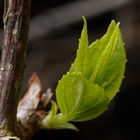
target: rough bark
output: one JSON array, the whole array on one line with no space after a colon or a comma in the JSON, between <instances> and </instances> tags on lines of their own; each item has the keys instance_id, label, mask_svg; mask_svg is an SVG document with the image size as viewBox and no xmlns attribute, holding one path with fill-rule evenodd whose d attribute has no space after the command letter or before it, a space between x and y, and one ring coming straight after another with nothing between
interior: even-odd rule
<instances>
[{"instance_id":1,"label":"rough bark","mask_svg":"<svg viewBox=\"0 0 140 140\"><path fill-rule=\"evenodd\" d=\"M3 19L4 25L4 34L2 50L0 69L0 137L8 135L17 135L16 127L16 118L18 99L22 83L23 76L25 64L24 59L25 61L25 56L26 52L28 35L29 21L30 14L31 0L5 0L4 3L4 15Z\"/></svg>"}]
</instances>

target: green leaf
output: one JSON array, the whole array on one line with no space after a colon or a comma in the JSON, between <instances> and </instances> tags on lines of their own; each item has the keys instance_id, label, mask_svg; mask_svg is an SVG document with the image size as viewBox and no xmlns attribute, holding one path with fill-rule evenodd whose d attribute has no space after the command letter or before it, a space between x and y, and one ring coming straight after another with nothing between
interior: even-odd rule
<instances>
[{"instance_id":1,"label":"green leaf","mask_svg":"<svg viewBox=\"0 0 140 140\"><path fill-rule=\"evenodd\" d=\"M81 38L79 43L79 47L77 53L76 58L70 69L70 71L60 80L56 90L56 96L59 108L62 114L70 121L85 121L96 117L103 113L106 110L108 105L114 96L115 96L119 89L123 78L125 67L126 57L125 53L124 46L119 28L119 22L117 25L113 19L105 35L101 39L94 42L89 46L88 46L87 23L84 17L84 26L81 34Z\"/></svg>"},{"instance_id":2,"label":"green leaf","mask_svg":"<svg viewBox=\"0 0 140 140\"><path fill-rule=\"evenodd\" d=\"M68 123L67 118L60 113L58 114L56 114L58 110L56 103L53 101L51 101L52 107L48 115L42 120L41 124L42 128L49 129L70 129L78 131L77 127L70 123Z\"/></svg>"},{"instance_id":3,"label":"green leaf","mask_svg":"<svg viewBox=\"0 0 140 140\"><path fill-rule=\"evenodd\" d=\"M107 68L107 66L109 62L112 55L113 51L116 46L118 31L118 24L114 29L114 30L110 36L110 39L106 45L103 49L101 48L102 51L99 54L97 58L96 56L96 63L95 68L92 73L90 79L92 81L95 83L99 83L97 84L101 85L103 81L102 80L104 76L105 72ZM99 43L99 47L103 47L100 45ZM105 35L107 36L105 39L109 36ZM101 42L102 44L102 41Z\"/></svg>"},{"instance_id":4,"label":"green leaf","mask_svg":"<svg viewBox=\"0 0 140 140\"><path fill-rule=\"evenodd\" d=\"M88 120L94 118L98 116L104 111L105 111L109 102L109 100L104 94L104 90L103 88L91 83L91 82L87 80L83 77L71 74L67 74L67 75L63 77L59 83L56 91L58 106L59 106L61 111L65 117L69 120L74 121L83 121Z\"/></svg>"},{"instance_id":5,"label":"green leaf","mask_svg":"<svg viewBox=\"0 0 140 140\"><path fill-rule=\"evenodd\" d=\"M121 85L124 74L125 69L126 57L122 36L119 27L119 23L116 23L113 19L106 33L102 38L97 40L89 45L88 42L87 25L86 20L83 16L84 24L83 28L79 42L79 46L77 52L76 58L69 71L62 78L59 82L56 89L56 97L59 109L60 109L60 113L57 114L57 106L55 102L52 102L52 106L51 110L48 115L42 122L42 126L45 128L63 129L66 128L76 130L78 129L72 124L68 121L75 121L77 122L82 121L86 121L97 117L103 113L107 109L109 104L118 91Z\"/></svg>"},{"instance_id":6,"label":"green leaf","mask_svg":"<svg viewBox=\"0 0 140 140\"><path fill-rule=\"evenodd\" d=\"M86 75L88 67L86 67L87 65L90 61L89 62L89 57L87 57L89 49L88 51L88 40L87 29L87 25L85 17L83 17L84 23L83 29L81 34L81 38L79 40L79 47L77 51L77 55L75 60L70 69L70 72L73 72L75 74L82 75Z\"/></svg>"}]
</instances>

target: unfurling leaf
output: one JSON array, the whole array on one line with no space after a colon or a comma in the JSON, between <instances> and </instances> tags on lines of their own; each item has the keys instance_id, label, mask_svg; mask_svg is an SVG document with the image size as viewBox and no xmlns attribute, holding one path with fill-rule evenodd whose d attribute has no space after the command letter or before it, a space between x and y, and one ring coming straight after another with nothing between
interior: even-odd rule
<instances>
[{"instance_id":1,"label":"unfurling leaf","mask_svg":"<svg viewBox=\"0 0 140 140\"><path fill-rule=\"evenodd\" d=\"M52 103L52 107L51 110L47 116L43 120L41 124L42 128L49 129L72 129L78 131L78 129L73 124L69 123L68 122L67 118L64 116L61 115L63 114L57 114L58 109L56 104L53 100L51 103Z\"/></svg>"},{"instance_id":2,"label":"unfurling leaf","mask_svg":"<svg viewBox=\"0 0 140 140\"><path fill-rule=\"evenodd\" d=\"M124 75L126 59L126 56L123 42L119 27L119 22L117 25L113 19L105 35L99 40L97 40L90 45L88 44L87 25L86 20L83 16L84 21L84 25L79 43L79 47L77 53L76 58L69 71L63 76L58 85L56 89L56 97L58 105L60 109L60 113L56 115L61 120L65 120L65 125L70 121L86 121L94 118L102 114L107 108L109 104L113 98L119 90ZM50 114L53 109L50 111Z\"/></svg>"},{"instance_id":3,"label":"unfurling leaf","mask_svg":"<svg viewBox=\"0 0 140 140\"><path fill-rule=\"evenodd\" d=\"M104 89L96 84L93 84L88 80L83 77L79 76L80 75L67 74L67 75L63 77L61 81L60 80L56 93L57 91L57 98L58 104L60 108L63 115L64 117L65 115L67 119L71 121L85 121L96 117L102 113L106 109L109 102L109 99L105 96L104 95Z\"/></svg>"}]
</instances>

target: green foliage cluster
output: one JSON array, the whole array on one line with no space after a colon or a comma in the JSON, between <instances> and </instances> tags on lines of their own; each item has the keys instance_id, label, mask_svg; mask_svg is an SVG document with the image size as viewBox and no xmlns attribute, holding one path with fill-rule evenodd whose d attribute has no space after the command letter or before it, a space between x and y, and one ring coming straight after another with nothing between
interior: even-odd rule
<instances>
[{"instance_id":1,"label":"green foliage cluster","mask_svg":"<svg viewBox=\"0 0 140 140\"><path fill-rule=\"evenodd\" d=\"M101 39L97 40L89 45L88 41L87 26L86 20L83 16L84 25L79 42L79 46L77 52L76 58L69 71L62 78L59 82L56 91L56 97L58 105L52 100L52 107L50 111L48 116L42 121L42 126L45 128L49 128L60 129L65 128L77 130L75 126L68 122L77 122L86 121L97 117L103 113L107 108L113 98L119 90L124 74L125 69L126 57L124 46L121 33L119 27L119 23L116 23L113 19L105 35ZM58 106L60 110L60 113L58 113Z\"/></svg>"}]
</instances>

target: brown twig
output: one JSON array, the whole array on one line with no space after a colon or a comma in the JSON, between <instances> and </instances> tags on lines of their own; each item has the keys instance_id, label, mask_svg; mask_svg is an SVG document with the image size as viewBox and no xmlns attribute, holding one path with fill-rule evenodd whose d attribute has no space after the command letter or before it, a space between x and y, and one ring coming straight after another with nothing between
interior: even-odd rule
<instances>
[{"instance_id":1,"label":"brown twig","mask_svg":"<svg viewBox=\"0 0 140 140\"><path fill-rule=\"evenodd\" d=\"M2 52L0 68L0 137L5 136L10 133L10 134L14 135L18 135L16 131L16 115L17 109L18 97L22 83L24 69L25 65L24 63L27 45L27 41L29 24L30 10L31 4L31 0L5 0L4 3L4 15L3 19L4 23L4 37L3 41Z\"/></svg>"}]
</instances>

